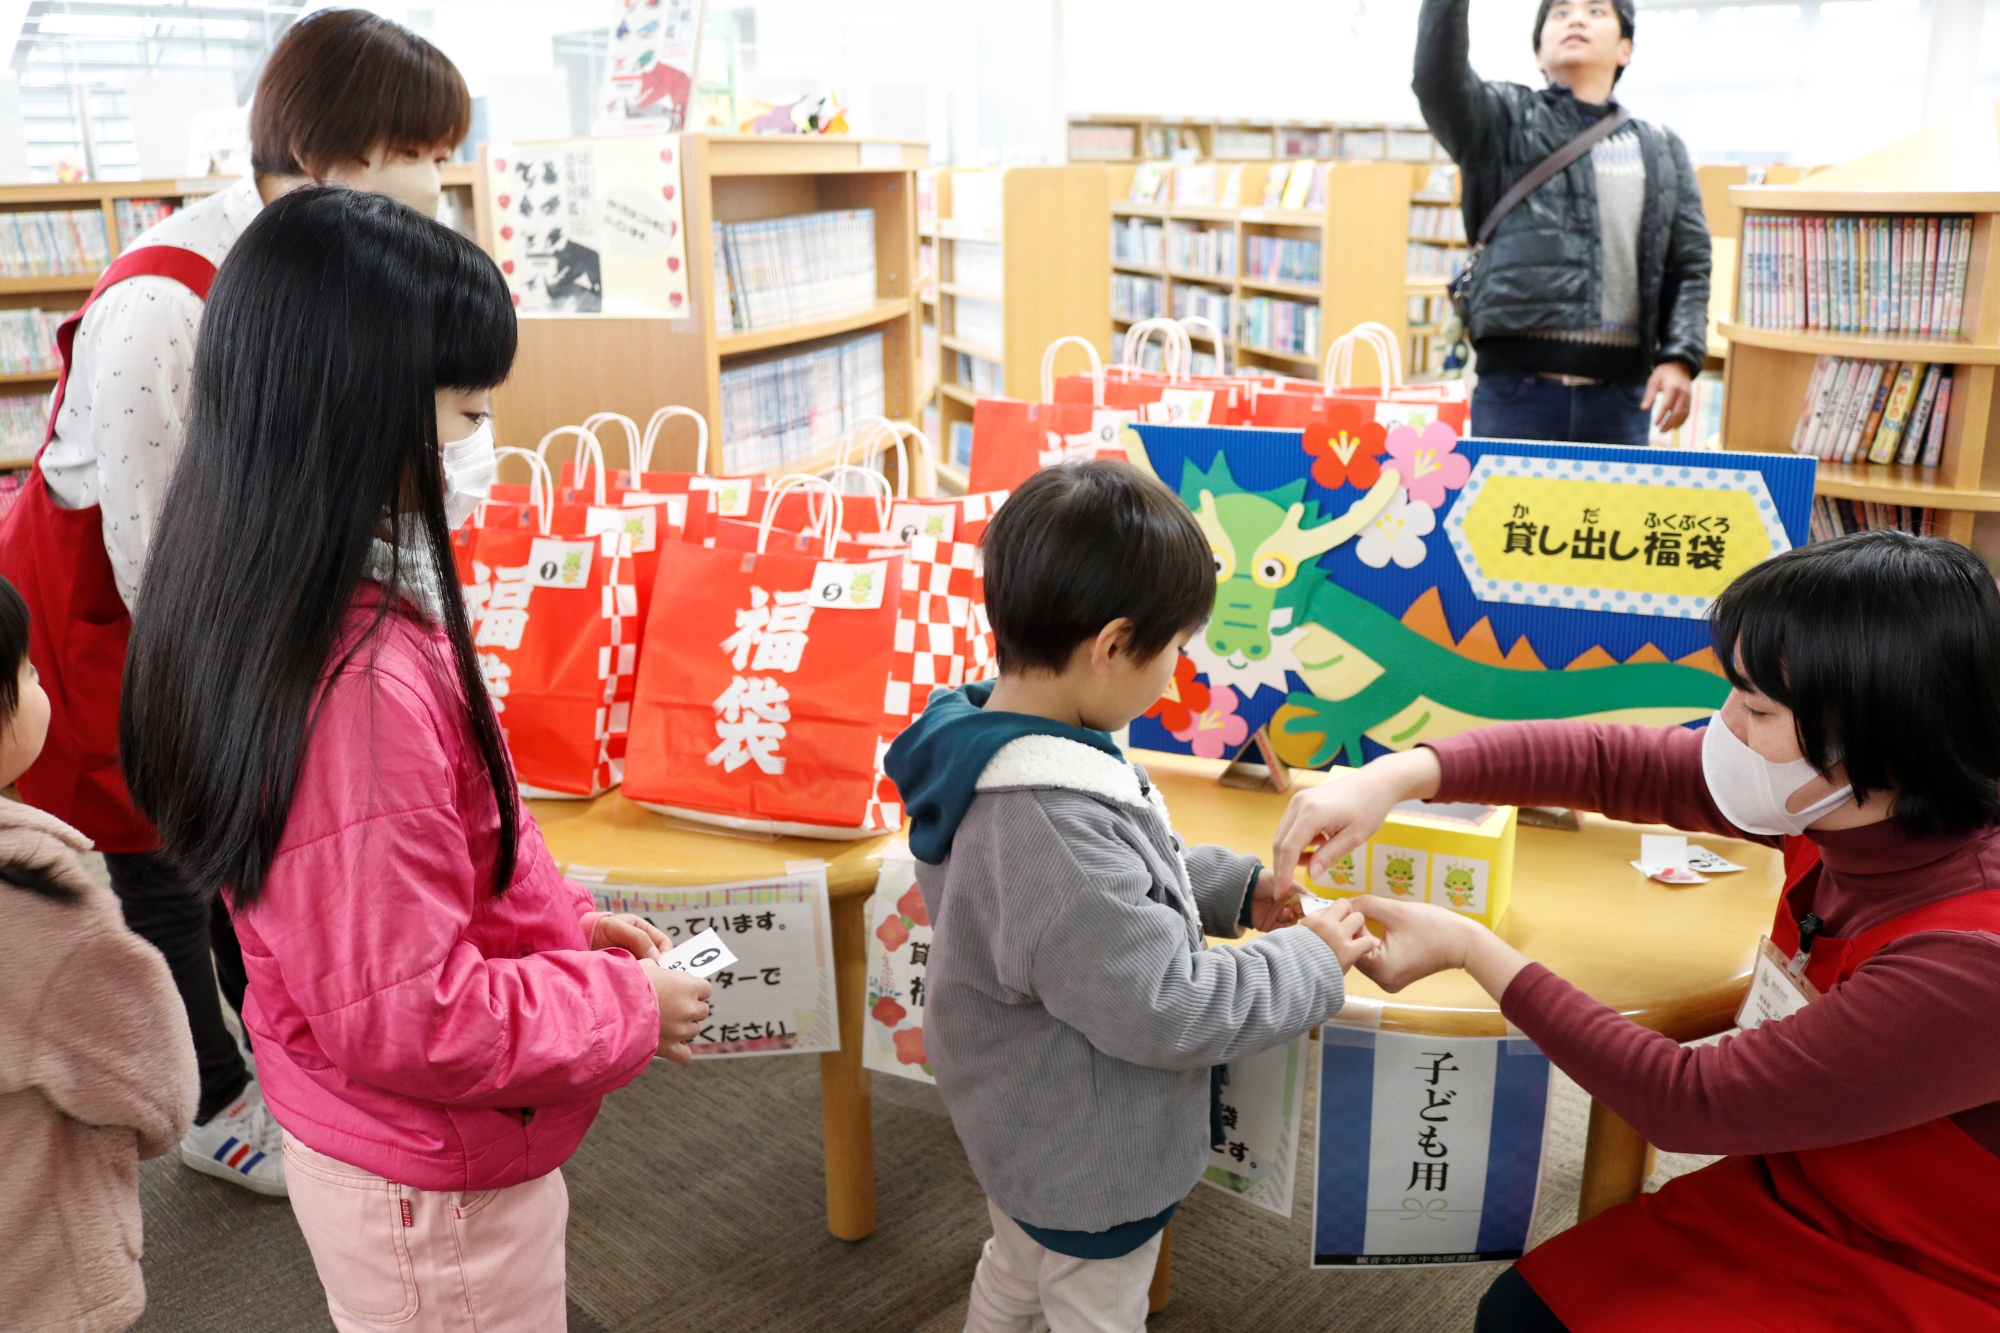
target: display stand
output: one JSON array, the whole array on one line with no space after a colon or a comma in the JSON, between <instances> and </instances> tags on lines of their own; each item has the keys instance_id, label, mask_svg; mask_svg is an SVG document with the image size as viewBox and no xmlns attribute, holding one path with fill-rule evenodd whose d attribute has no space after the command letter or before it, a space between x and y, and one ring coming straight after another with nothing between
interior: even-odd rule
<instances>
[{"instance_id":1,"label":"display stand","mask_svg":"<svg viewBox=\"0 0 2000 1333\"><path fill-rule=\"evenodd\" d=\"M643 422L662 404L687 405L707 417L711 439L709 470L722 475L729 467L719 379L723 369L791 353L822 339L873 329L883 334L884 412L889 418L910 420L916 412L918 334L915 173L928 160L923 143L832 136L726 135L682 135L682 198L692 316L676 320L587 316L522 319L515 373L494 395L495 429L511 443L531 445L551 429L613 410ZM718 333L711 225L855 207L874 209L877 301L854 313L750 332ZM491 252L494 221L484 145L475 189L479 237ZM694 464L692 441L677 435L664 441L654 467L686 471ZM834 461L831 447L814 457L790 460L784 471L816 469ZM608 461L618 467L623 450L614 431Z\"/></svg>"},{"instance_id":2,"label":"display stand","mask_svg":"<svg viewBox=\"0 0 2000 1333\"><path fill-rule=\"evenodd\" d=\"M1841 166L1826 168L1795 184L1732 187L1731 203L1748 214L1972 215L1974 226L1960 338L1943 340L1754 328L1730 321L1718 329L1730 345L1723 424L1725 449L1788 451L1818 355L1934 361L1955 367L1941 463L1936 467L1820 462L1816 493L1848 500L1937 509L1937 533L1992 554L2000 554L2000 521L1981 516L2000 513L2000 422L1994 412L1996 366L2000 366L2000 263L1993 263L1996 222L2000 222L2000 137L1996 137L1996 105L1985 103Z\"/></svg>"}]
</instances>

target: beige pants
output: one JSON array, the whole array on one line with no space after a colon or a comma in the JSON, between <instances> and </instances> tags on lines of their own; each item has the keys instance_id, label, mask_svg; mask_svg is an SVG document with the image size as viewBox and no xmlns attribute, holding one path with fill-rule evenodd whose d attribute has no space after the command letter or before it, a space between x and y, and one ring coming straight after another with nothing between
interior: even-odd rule
<instances>
[{"instance_id":1,"label":"beige pants","mask_svg":"<svg viewBox=\"0 0 2000 1333\"><path fill-rule=\"evenodd\" d=\"M312 1150L287 1135L283 1150L291 1203L326 1292L334 1325L342 1333L545 1333L567 1327L564 1248L569 1196L559 1170L509 1188L471 1192L426 1191L400 1185Z\"/></svg>"},{"instance_id":2,"label":"beige pants","mask_svg":"<svg viewBox=\"0 0 2000 1333\"><path fill-rule=\"evenodd\" d=\"M985 1242L972 1287L965 1333L1142 1333L1148 1312L1148 1294L1162 1241L1159 1234L1130 1254L1112 1259L1079 1259L1044 1249L989 1200L988 1209L995 1234Z\"/></svg>"}]
</instances>

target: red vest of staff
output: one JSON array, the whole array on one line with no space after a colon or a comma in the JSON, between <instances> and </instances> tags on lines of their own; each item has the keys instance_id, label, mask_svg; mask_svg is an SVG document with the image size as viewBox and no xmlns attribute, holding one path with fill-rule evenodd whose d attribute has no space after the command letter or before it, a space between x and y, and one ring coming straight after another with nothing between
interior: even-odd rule
<instances>
[{"instance_id":1,"label":"red vest of staff","mask_svg":"<svg viewBox=\"0 0 2000 1333\"><path fill-rule=\"evenodd\" d=\"M30 654L50 701L50 723L43 753L16 784L22 798L87 834L102 852L135 852L155 849L159 837L132 803L123 779L119 754L119 714L123 668L132 625L104 545L100 507L65 509L56 504L42 475L39 451L28 480L0 528L0 571L22 594L31 615ZM66 391L76 331L86 311L112 286L136 276L162 276L180 283L205 301L216 270L205 258L177 246L155 245L128 251L107 267L82 307L60 325L56 340L62 363L42 450L52 438Z\"/></svg>"},{"instance_id":2,"label":"red vest of staff","mask_svg":"<svg viewBox=\"0 0 2000 1333\"><path fill-rule=\"evenodd\" d=\"M1529 1253L1517 1267L1572 1333L1745 1333L1781 1330L1893 1330L1899 1333L2000 1333L2000 1160L1947 1117L1854 1143L1799 1152L1729 1157L1593 1218ZM1935 930L2000 932L2000 890L1978 890L1906 913L1850 939L1818 936L1805 973L1822 993L1847 980L1866 959L1896 939ZM1786 839L1787 890L1777 913L1772 942L1789 956L1798 948L1800 915L1809 909L1821 866L1818 847L1805 838Z\"/></svg>"}]
</instances>

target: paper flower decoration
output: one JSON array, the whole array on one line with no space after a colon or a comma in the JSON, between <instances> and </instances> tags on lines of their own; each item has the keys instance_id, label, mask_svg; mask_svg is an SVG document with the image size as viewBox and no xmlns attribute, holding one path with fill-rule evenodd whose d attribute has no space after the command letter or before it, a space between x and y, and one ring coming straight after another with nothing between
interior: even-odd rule
<instances>
[{"instance_id":1,"label":"paper flower decoration","mask_svg":"<svg viewBox=\"0 0 2000 1333\"><path fill-rule=\"evenodd\" d=\"M1186 728L1171 730L1176 739L1190 743L1193 753L1200 757L1214 759L1236 751L1248 739L1249 727L1248 720L1236 714L1238 700L1234 688L1219 685L1210 690L1206 707L1195 713Z\"/></svg>"},{"instance_id":2,"label":"paper flower decoration","mask_svg":"<svg viewBox=\"0 0 2000 1333\"><path fill-rule=\"evenodd\" d=\"M1384 448L1386 429L1378 423L1368 422L1308 425L1304 430L1302 444L1305 452L1314 458L1310 473L1315 481L1330 490L1338 490L1345 484L1364 490L1373 486L1381 474L1378 456Z\"/></svg>"},{"instance_id":3,"label":"paper flower decoration","mask_svg":"<svg viewBox=\"0 0 2000 1333\"><path fill-rule=\"evenodd\" d=\"M1448 424L1433 421L1420 432L1408 426L1399 426L1387 432L1388 466L1398 472L1410 497L1434 510L1444 505L1447 489L1461 489L1469 478L1471 465L1467 458L1455 452L1458 437Z\"/></svg>"},{"instance_id":4,"label":"paper flower decoration","mask_svg":"<svg viewBox=\"0 0 2000 1333\"><path fill-rule=\"evenodd\" d=\"M891 954L897 951L910 937L910 933L901 916L891 915L884 920L875 933Z\"/></svg>"},{"instance_id":5,"label":"paper flower decoration","mask_svg":"<svg viewBox=\"0 0 2000 1333\"><path fill-rule=\"evenodd\" d=\"M893 1028L907 1016L907 1010L891 996L883 995L870 1011L873 1018L885 1027Z\"/></svg>"},{"instance_id":6,"label":"paper flower decoration","mask_svg":"<svg viewBox=\"0 0 2000 1333\"><path fill-rule=\"evenodd\" d=\"M1208 708L1210 701L1210 686L1196 679L1198 668L1190 657L1183 653L1177 662L1174 675L1162 697L1146 710L1144 716L1158 719L1169 733L1178 733L1188 728L1196 714Z\"/></svg>"},{"instance_id":7,"label":"paper flower decoration","mask_svg":"<svg viewBox=\"0 0 2000 1333\"><path fill-rule=\"evenodd\" d=\"M919 888L914 884L897 900L896 909L909 924L920 926L929 926L924 902Z\"/></svg>"},{"instance_id":8,"label":"paper flower decoration","mask_svg":"<svg viewBox=\"0 0 2000 1333\"><path fill-rule=\"evenodd\" d=\"M1383 568L1392 561L1401 568L1414 568L1426 559L1427 547L1423 539L1436 528L1435 509L1411 499L1407 491L1399 489L1389 507L1357 539L1355 549L1356 558L1371 568Z\"/></svg>"},{"instance_id":9,"label":"paper flower decoration","mask_svg":"<svg viewBox=\"0 0 2000 1333\"><path fill-rule=\"evenodd\" d=\"M896 1031L892 1037L899 1063L920 1065L929 1073L929 1066L923 1043L923 1031L921 1027L913 1027Z\"/></svg>"}]
</instances>

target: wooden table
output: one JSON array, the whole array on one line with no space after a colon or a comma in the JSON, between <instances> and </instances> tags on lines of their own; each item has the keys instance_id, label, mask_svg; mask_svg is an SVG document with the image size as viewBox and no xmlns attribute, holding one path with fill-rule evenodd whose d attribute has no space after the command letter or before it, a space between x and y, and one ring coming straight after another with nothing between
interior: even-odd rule
<instances>
[{"instance_id":1,"label":"wooden table","mask_svg":"<svg viewBox=\"0 0 2000 1333\"><path fill-rule=\"evenodd\" d=\"M1513 904L1498 933L1532 958L1641 1024L1684 1042L1727 1030L1747 985L1757 939L1770 925L1783 875L1778 851L1758 845L1705 836L1702 841L1747 869L1700 886L1670 889L1633 871L1641 827L1586 815L1581 833L1523 827L1518 835ZM782 874L786 861L825 859L828 871L842 1050L820 1056L829 1230L840 1239L859 1240L875 1227L870 1094L861 1062L866 946L865 903L875 884L885 837L846 843L796 839L758 841L670 827L663 818L612 792L593 801L532 801L551 853L562 867L623 883L677 889ZM1223 763L1142 751L1138 756L1161 790L1177 827L1190 843L1212 842L1266 858L1286 797L1218 786ZM1349 975L1349 996L1382 1004L1382 1028L1437 1035L1504 1036L1507 1027L1495 1003L1463 973L1450 971L1388 997L1358 972ZM1648 1146L1624 1121L1592 1102L1578 1215L1583 1218L1636 1196L1646 1173ZM1320 773L1300 772L1301 785L1325 781ZM1165 1302L1164 1266L1156 1297Z\"/></svg>"},{"instance_id":2,"label":"wooden table","mask_svg":"<svg viewBox=\"0 0 2000 1333\"><path fill-rule=\"evenodd\" d=\"M786 862L821 858L827 865L841 1049L820 1055L828 1228L837 1239L860 1240L875 1228L871 1098L861 1056L866 970L866 903L875 885L886 835L851 843L789 838L764 841L671 827L665 818L613 792L590 801L538 800L530 803L553 857L566 871L629 885L679 889L783 875Z\"/></svg>"}]
</instances>

